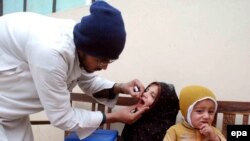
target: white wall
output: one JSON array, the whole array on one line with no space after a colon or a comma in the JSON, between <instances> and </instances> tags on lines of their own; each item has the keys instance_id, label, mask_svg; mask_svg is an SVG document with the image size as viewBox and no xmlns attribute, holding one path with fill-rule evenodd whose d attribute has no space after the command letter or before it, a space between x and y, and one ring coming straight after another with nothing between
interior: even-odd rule
<instances>
[{"instance_id":1,"label":"white wall","mask_svg":"<svg viewBox=\"0 0 250 141\"><path fill-rule=\"evenodd\" d=\"M126 3L121 0L114 0L110 2L122 10L125 20L128 36L125 50L118 61L111 65L108 71L101 73L112 79L122 81L137 77L146 84L154 80L165 81L174 83L178 92L183 86L191 84L199 84L204 85L212 89L220 100L250 100L250 69L250 14L250 1L244 0L235 1L233 0L221 1L217 0L213 1L208 1L191 0L187 1L173 0L159 0L155 1L149 0L127 0ZM121 71L123 73L116 73Z\"/></svg>"},{"instance_id":2,"label":"white wall","mask_svg":"<svg viewBox=\"0 0 250 141\"><path fill-rule=\"evenodd\" d=\"M212 1L208 0L198 1L200 0L189 0L187 1L177 0L109 0L110 3L121 10L124 18L127 31L127 39L126 46L119 60L110 65L107 71L97 72L101 75L109 79L120 82L126 82L134 78L138 78L146 85L152 81L164 81L175 84L178 94L182 87L192 84L199 84L209 87L217 96L218 100L227 100L250 101L250 40L250 1L246 0L225 0L227 1L216 0ZM65 18L71 18L79 21L80 17L86 15L89 7L88 6L70 11L53 14L53 16ZM76 87L75 91L80 90Z\"/></svg>"}]
</instances>

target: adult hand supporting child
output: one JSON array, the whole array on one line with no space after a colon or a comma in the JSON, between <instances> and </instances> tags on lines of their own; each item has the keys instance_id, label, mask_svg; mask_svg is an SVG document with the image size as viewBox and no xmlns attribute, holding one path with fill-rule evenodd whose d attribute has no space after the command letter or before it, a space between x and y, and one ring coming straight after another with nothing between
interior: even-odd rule
<instances>
[{"instance_id":1,"label":"adult hand supporting child","mask_svg":"<svg viewBox=\"0 0 250 141\"><path fill-rule=\"evenodd\" d=\"M122 122L126 124L131 124L133 123L140 118L145 111L149 109L149 107L143 107L139 109L134 113L129 112L134 108L136 107L132 106L128 106L117 112L107 113L106 116L107 118L106 123L121 122Z\"/></svg>"}]
</instances>

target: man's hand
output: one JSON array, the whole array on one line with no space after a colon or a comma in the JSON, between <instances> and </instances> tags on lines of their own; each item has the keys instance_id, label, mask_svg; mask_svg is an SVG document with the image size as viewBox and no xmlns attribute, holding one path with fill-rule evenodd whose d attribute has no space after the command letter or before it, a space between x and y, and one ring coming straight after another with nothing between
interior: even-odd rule
<instances>
[{"instance_id":1,"label":"man's hand","mask_svg":"<svg viewBox=\"0 0 250 141\"><path fill-rule=\"evenodd\" d=\"M120 93L129 94L133 97L138 98L142 96L140 95L144 92L144 88L145 89L143 85L139 80L135 79L131 81L126 83L117 83L115 86L115 90L118 90ZM138 88L139 91L135 91L135 87Z\"/></svg>"},{"instance_id":2,"label":"man's hand","mask_svg":"<svg viewBox=\"0 0 250 141\"><path fill-rule=\"evenodd\" d=\"M122 122L123 123L127 124L131 124L133 123L140 118L145 111L149 109L149 107L143 107L139 109L135 112L130 112L136 108L135 104L134 106L129 106L122 109L117 112L107 113L106 116L106 123Z\"/></svg>"}]
</instances>

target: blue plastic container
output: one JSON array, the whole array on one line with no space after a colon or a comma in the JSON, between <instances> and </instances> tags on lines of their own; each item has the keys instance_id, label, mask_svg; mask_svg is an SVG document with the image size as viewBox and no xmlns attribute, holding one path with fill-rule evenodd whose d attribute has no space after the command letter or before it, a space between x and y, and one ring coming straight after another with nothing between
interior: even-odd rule
<instances>
[{"instance_id":1,"label":"blue plastic container","mask_svg":"<svg viewBox=\"0 0 250 141\"><path fill-rule=\"evenodd\" d=\"M96 131L91 134L91 135L84 139L80 140L77 135L76 132L71 132L67 137L66 136L64 141L116 141L118 135L118 131L116 130L109 130L97 129Z\"/></svg>"}]
</instances>

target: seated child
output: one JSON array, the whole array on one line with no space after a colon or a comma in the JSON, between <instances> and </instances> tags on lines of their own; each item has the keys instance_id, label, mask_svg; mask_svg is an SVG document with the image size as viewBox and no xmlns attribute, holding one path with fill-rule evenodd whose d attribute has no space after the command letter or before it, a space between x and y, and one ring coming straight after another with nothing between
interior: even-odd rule
<instances>
[{"instance_id":1,"label":"seated child","mask_svg":"<svg viewBox=\"0 0 250 141\"><path fill-rule=\"evenodd\" d=\"M226 141L226 140L222 133L216 128L212 126L212 124L217 108L217 102L213 93L213 92L206 88L202 86L198 86L194 85L192 86L188 86L184 88L181 90L179 98L180 102L180 109L182 114L184 118L182 123L179 123L173 126L168 129L163 141L188 141L186 140L193 141Z\"/></svg>"},{"instance_id":2,"label":"seated child","mask_svg":"<svg viewBox=\"0 0 250 141\"><path fill-rule=\"evenodd\" d=\"M149 108L149 110L144 113L140 119L139 119L134 123L130 125L126 124L124 128L121 136L123 141L162 141L165 134L166 129L175 124L176 120L176 117L179 110L179 103L178 98L173 85L172 84L168 84L161 82L154 82L150 84L149 84L143 93L140 99L136 105L133 105L135 109L130 112L135 112L140 108L144 106L150 107Z\"/></svg>"}]
</instances>

